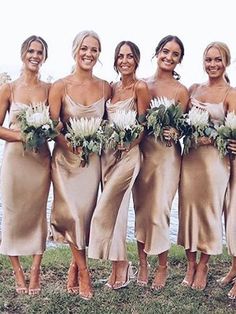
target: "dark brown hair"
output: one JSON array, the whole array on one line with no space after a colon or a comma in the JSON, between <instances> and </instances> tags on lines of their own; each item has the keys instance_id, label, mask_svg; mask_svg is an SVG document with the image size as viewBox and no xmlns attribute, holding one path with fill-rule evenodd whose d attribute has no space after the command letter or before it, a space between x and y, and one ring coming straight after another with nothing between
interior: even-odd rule
<instances>
[{"instance_id":1,"label":"dark brown hair","mask_svg":"<svg viewBox=\"0 0 236 314\"><path fill-rule=\"evenodd\" d=\"M113 66L116 72L119 73L119 72L117 68L117 61L119 56L120 50L123 45L128 45L130 48L132 52L134 58L135 64L135 72L138 67L140 60L140 51L137 45L134 43L130 41L122 41L116 46L115 51L114 58L114 62Z\"/></svg>"}]
</instances>

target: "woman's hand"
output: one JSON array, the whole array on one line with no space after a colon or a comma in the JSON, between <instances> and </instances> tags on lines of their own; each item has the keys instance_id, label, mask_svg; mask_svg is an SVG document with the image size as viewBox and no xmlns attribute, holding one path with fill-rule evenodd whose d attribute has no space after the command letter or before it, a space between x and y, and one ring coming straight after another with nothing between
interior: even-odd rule
<instances>
[{"instance_id":1,"label":"woman's hand","mask_svg":"<svg viewBox=\"0 0 236 314\"><path fill-rule=\"evenodd\" d=\"M208 145L212 145L213 143L213 139L208 137L202 136L204 137L199 137L197 140L197 145L199 146Z\"/></svg>"},{"instance_id":2,"label":"woman's hand","mask_svg":"<svg viewBox=\"0 0 236 314\"><path fill-rule=\"evenodd\" d=\"M228 142L228 146L227 146L231 153L236 155L236 140L232 139L229 139Z\"/></svg>"},{"instance_id":3,"label":"woman's hand","mask_svg":"<svg viewBox=\"0 0 236 314\"><path fill-rule=\"evenodd\" d=\"M179 139L180 135L180 132L176 129L172 127L168 128L165 128L163 132L164 139L168 141L173 140L175 142Z\"/></svg>"}]
</instances>

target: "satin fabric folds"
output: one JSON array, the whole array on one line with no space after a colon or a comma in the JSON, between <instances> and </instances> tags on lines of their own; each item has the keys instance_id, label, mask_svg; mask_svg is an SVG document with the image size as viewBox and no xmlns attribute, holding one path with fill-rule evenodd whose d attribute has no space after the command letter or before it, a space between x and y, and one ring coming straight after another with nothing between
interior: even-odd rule
<instances>
[{"instance_id":1,"label":"satin fabric folds","mask_svg":"<svg viewBox=\"0 0 236 314\"><path fill-rule=\"evenodd\" d=\"M192 148L188 154L183 156L181 172L179 195L179 221L178 244L182 245L187 250L193 252L200 251L205 254L214 255L222 253L222 240L223 236L222 231L222 216L226 192L229 179L230 169L229 159L227 157L221 158L218 149L212 145L202 145L196 148ZM224 119L224 108L223 103L216 104L200 103L194 98L192 104L208 111L214 123L218 123Z\"/></svg>"},{"instance_id":2,"label":"satin fabric folds","mask_svg":"<svg viewBox=\"0 0 236 314\"><path fill-rule=\"evenodd\" d=\"M51 216L51 236L53 240L60 242L64 242L72 244L79 249L84 249L88 245L90 228L90 223L93 212L96 205L99 186L101 179L101 170L100 157L96 154L91 154L89 160L89 165L84 167L80 165L81 161L79 156L56 144L52 156L52 176L54 191L54 198ZM68 121L70 117L78 118L83 117L98 117L102 118L104 113L104 97L89 106L85 106L73 101L70 96L66 93L62 108L61 119L64 124Z\"/></svg>"},{"instance_id":3,"label":"satin fabric folds","mask_svg":"<svg viewBox=\"0 0 236 314\"><path fill-rule=\"evenodd\" d=\"M101 196L95 209L91 224L91 230L88 254L90 258L100 259L121 260L127 260L126 244L127 226L129 203L132 186L140 168L140 153L139 146L137 144L127 152L122 152L121 158L117 161L114 155L114 151L110 150L104 153L102 157L102 167L103 189ZM136 110L136 104L133 97L124 101L120 101L114 104L107 103L107 109L109 121L112 119L112 114L117 110Z\"/></svg>"},{"instance_id":4,"label":"satin fabric folds","mask_svg":"<svg viewBox=\"0 0 236 314\"><path fill-rule=\"evenodd\" d=\"M181 154L180 143L174 144L173 142L171 147L167 147L165 143L162 143L159 139L155 140L154 136L150 136L146 135L142 141L140 147L143 154L143 159L140 172L135 182L133 189L133 196L136 219L136 225L135 229L136 233L136 238L138 242L144 243L144 250L147 254L156 255L161 253L169 249L171 245L169 237L169 229L171 206L178 187L180 171Z\"/></svg>"},{"instance_id":5,"label":"satin fabric folds","mask_svg":"<svg viewBox=\"0 0 236 314\"><path fill-rule=\"evenodd\" d=\"M21 142L6 142L4 152L3 160L1 168L1 187L3 211L2 230L2 236L0 248L0 253L11 256L15 256L41 254L45 251L46 246L47 230L46 207L50 184L50 152L47 144L41 147L38 153L24 151L23 146ZM12 102L10 109L10 129L19 130L19 126L16 117L20 110L25 108L27 105Z\"/></svg>"}]
</instances>

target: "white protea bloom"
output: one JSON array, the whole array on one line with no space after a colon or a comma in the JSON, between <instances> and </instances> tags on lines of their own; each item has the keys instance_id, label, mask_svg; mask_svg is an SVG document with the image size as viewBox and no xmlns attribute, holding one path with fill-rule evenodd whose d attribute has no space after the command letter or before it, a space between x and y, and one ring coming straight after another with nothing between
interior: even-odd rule
<instances>
[{"instance_id":1,"label":"white protea bloom","mask_svg":"<svg viewBox=\"0 0 236 314\"><path fill-rule=\"evenodd\" d=\"M70 127L76 137L77 136L84 137L94 135L97 131L99 129L101 122L101 120L102 119L93 117L89 118L84 117L80 118L71 118L69 119L70 125Z\"/></svg>"},{"instance_id":2,"label":"white protea bloom","mask_svg":"<svg viewBox=\"0 0 236 314\"><path fill-rule=\"evenodd\" d=\"M225 120L225 126L229 127L231 129L236 129L236 116L234 111L230 112L228 112L226 117Z\"/></svg>"},{"instance_id":3,"label":"white protea bloom","mask_svg":"<svg viewBox=\"0 0 236 314\"><path fill-rule=\"evenodd\" d=\"M192 107L188 114L188 122L192 125L196 127L203 127L208 125L209 121L209 114L206 110L193 106L195 107Z\"/></svg>"},{"instance_id":4,"label":"white protea bloom","mask_svg":"<svg viewBox=\"0 0 236 314\"><path fill-rule=\"evenodd\" d=\"M162 97L164 96L160 97L154 98L151 100L150 107L153 108L161 106L159 105L163 105L167 108L174 104L175 104L175 100L174 99L170 99L166 97Z\"/></svg>"},{"instance_id":5,"label":"white protea bloom","mask_svg":"<svg viewBox=\"0 0 236 314\"><path fill-rule=\"evenodd\" d=\"M111 117L112 121L119 129L124 130L130 129L130 128L136 124L136 115L137 115L136 111L132 110L127 110L129 111L123 110L119 110L114 113L113 113Z\"/></svg>"},{"instance_id":6,"label":"white protea bloom","mask_svg":"<svg viewBox=\"0 0 236 314\"><path fill-rule=\"evenodd\" d=\"M42 102L40 103L35 103L30 106L26 109L26 121L28 125L37 128L47 124L51 124L51 120L49 114L49 107L45 105L46 104Z\"/></svg>"},{"instance_id":7,"label":"white protea bloom","mask_svg":"<svg viewBox=\"0 0 236 314\"><path fill-rule=\"evenodd\" d=\"M2 72L4 73L0 73L0 86L11 81L11 77L6 73L8 72Z\"/></svg>"}]
</instances>

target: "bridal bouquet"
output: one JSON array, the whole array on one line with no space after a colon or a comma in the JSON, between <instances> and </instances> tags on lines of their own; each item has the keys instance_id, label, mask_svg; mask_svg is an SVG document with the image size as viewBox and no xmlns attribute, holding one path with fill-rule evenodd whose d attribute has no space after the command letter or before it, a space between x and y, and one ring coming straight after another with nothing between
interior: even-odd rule
<instances>
[{"instance_id":1,"label":"bridal bouquet","mask_svg":"<svg viewBox=\"0 0 236 314\"><path fill-rule=\"evenodd\" d=\"M93 117L87 118L81 117L83 118L70 118L68 124L67 122L65 137L68 141L72 147L74 151L78 151L81 149L80 155L81 159L81 165L84 166L89 164L89 154L94 153L100 154L104 143L104 136L101 124L102 119Z\"/></svg>"},{"instance_id":2,"label":"bridal bouquet","mask_svg":"<svg viewBox=\"0 0 236 314\"><path fill-rule=\"evenodd\" d=\"M215 128L213 123L210 120L209 114L206 110L196 107L192 107L189 112L185 115L188 126L186 129L185 135L183 140L184 148L184 154L188 154L190 147L197 147L198 139L200 137L207 137L210 139L215 139L217 135L217 132Z\"/></svg>"},{"instance_id":3,"label":"bridal bouquet","mask_svg":"<svg viewBox=\"0 0 236 314\"><path fill-rule=\"evenodd\" d=\"M228 149L227 150L228 141L229 139L233 139L236 140L236 115L233 110L233 112L228 112L226 116L223 124L217 128L217 131L218 135L216 139L216 146L218 149L220 153L221 157L223 157L227 155L228 154L232 155ZM234 158L234 154L232 157Z\"/></svg>"},{"instance_id":4,"label":"bridal bouquet","mask_svg":"<svg viewBox=\"0 0 236 314\"><path fill-rule=\"evenodd\" d=\"M105 127L105 132L107 140L107 147L112 149L117 150L117 159L121 158L121 152L120 148L123 149L128 149L130 145L134 140L138 138L140 134L143 130L143 126L139 124L136 118L137 112L132 110L125 111L127 110L119 110L114 113L111 118L112 122Z\"/></svg>"},{"instance_id":5,"label":"bridal bouquet","mask_svg":"<svg viewBox=\"0 0 236 314\"><path fill-rule=\"evenodd\" d=\"M168 147L172 145L171 141L177 142L182 132L182 124L185 123L183 112L179 104L173 99L169 99L165 97L159 97L152 99L150 106L151 107L147 112L146 118L147 126L147 130L149 135L154 135L155 139L159 138L163 143L164 141ZM168 129L172 130L170 131L171 140L167 140L163 137L163 131Z\"/></svg>"},{"instance_id":6,"label":"bridal bouquet","mask_svg":"<svg viewBox=\"0 0 236 314\"><path fill-rule=\"evenodd\" d=\"M20 124L20 130L24 139L23 143L24 149L31 151L37 152L39 150L40 146L44 144L48 140L55 138L58 134L55 129L55 123L50 119L49 112L49 107L45 105L42 101L25 107L21 110L17 116L17 118Z\"/></svg>"}]
</instances>

